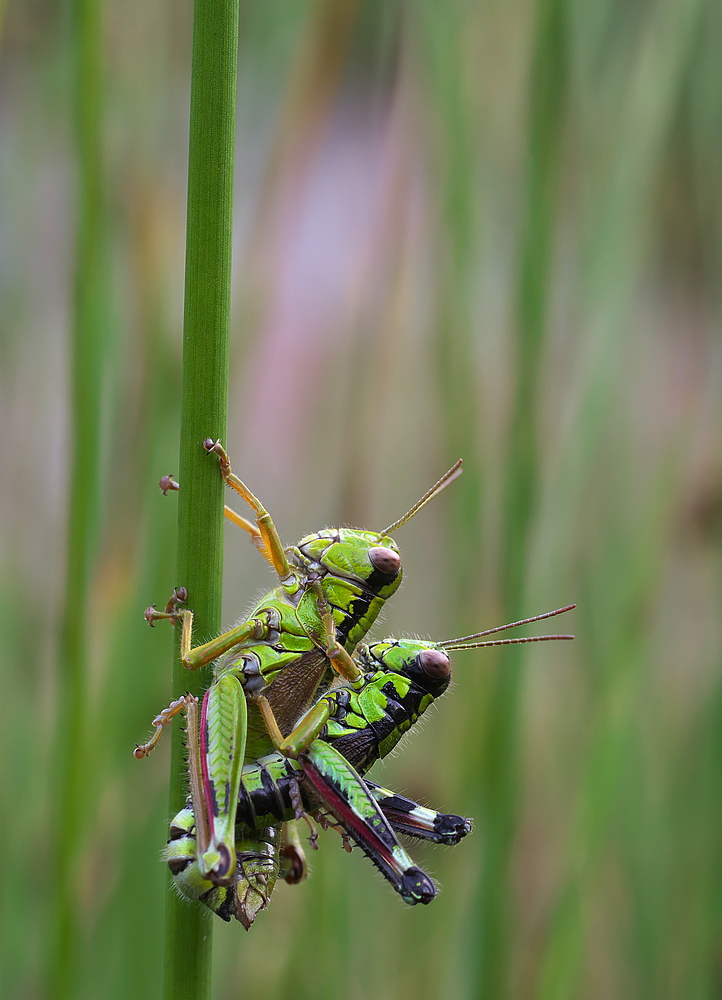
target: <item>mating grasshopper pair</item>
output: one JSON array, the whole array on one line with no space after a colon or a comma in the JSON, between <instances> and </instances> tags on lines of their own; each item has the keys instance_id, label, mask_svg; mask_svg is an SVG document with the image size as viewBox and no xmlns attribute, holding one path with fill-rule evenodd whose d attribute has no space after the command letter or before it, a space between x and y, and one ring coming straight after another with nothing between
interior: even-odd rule
<instances>
[{"instance_id":1,"label":"mating grasshopper pair","mask_svg":"<svg viewBox=\"0 0 722 1000\"><path fill-rule=\"evenodd\" d=\"M148 621L164 618L181 623L181 658L191 670L220 658L213 683L204 697L198 742L192 699L179 699L157 717L154 739L135 751L140 758L152 750L163 728L182 708L189 708L189 765L192 807L174 819L167 857L182 892L205 901L222 916L232 913L247 926L266 901L277 871L278 838L273 826L305 811L328 813L362 847L408 903L429 902L436 891L429 877L415 867L397 841L380 803L352 765L364 772L377 757L384 756L447 684L451 672L444 647L464 648L488 632L443 644L391 642L351 655L401 581L401 557L390 535L459 474L460 461L402 518L380 533L351 529L325 529L284 550L269 514L233 473L221 444L207 439L205 449L218 455L224 480L248 502L257 517L254 525L226 507L227 516L246 530L279 576L279 586L264 597L244 623L204 645L192 648L192 612L177 607L186 595L177 591L163 613L148 609ZM275 789L277 806L271 823L263 827L253 801L253 768ZM298 841L285 850L293 861L287 880L294 881L301 866ZM298 762L284 792L281 785L286 759ZM253 821L238 809L239 794L249 799ZM426 679L408 700L413 670ZM276 769L256 764L276 749ZM412 803L406 815L428 812ZM465 833L470 824L456 816ZM237 822L241 850L235 848ZM404 688L401 699L388 694Z\"/></svg>"}]
</instances>

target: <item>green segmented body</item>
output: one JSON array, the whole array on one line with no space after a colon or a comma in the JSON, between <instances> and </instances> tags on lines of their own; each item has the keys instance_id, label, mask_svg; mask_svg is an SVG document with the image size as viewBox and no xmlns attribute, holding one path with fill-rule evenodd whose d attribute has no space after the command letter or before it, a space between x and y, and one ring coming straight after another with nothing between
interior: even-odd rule
<instances>
[{"instance_id":1,"label":"green segmented body","mask_svg":"<svg viewBox=\"0 0 722 1000\"><path fill-rule=\"evenodd\" d=\"M287 553L297 568L290 582L274 588L249 614L248 619L262 621L266 628L264 638L247 640L239 644L216 667L216 676L232 671L237 673L248 694L256 695L278 680L280 676L302 660L303 656L323 648L323 627L319 616L317 596L305 586L309 580L317 581L332 611L339 643L351 653L376 620L385 602L399 587L402 577L400 566L394 573L385 573L375 568L368 557L369 550L381 547L397 553L396 545L390 537L353 529L326 529L314 535L309 535Z\"/></svg>"},{"instance_id":2,"label":"green segmented body","mask_svg":"<svg viewBox=\"0 0 722 1000\"><path fill-rule=\"evenodd\" d=\"M248 620L257 622L262 636L241 642L217 664L212 688L235 677L244 690L236 695L239 700L265 694L281 732L287 734L315 700L320 689L328 685L335 674L323 647L323 626L317 592L302 582L318 584L335 620L337 642L350 653L375 620L388 597L398 588L401 580L400 557L393 572L387 573L375 568L368 553L376 548L398 553L391 537L353 529L328 529L302 540L290 553L299 568L287 586L277 587L254 608ZM238 765L270 752L273 745L256 707L251 702L247 716L247 741L240 757L231 748L225 728L217 726L213 731L205 729L200 737L206 748L204 759L204 780L211 834L209 847L201 859L202 870L220 884L233 878L231 833L235 825L235 805L240 785L240 766L236 767L231 784L228 780L228 760L235 754ZM204 709L203 719L212 718Z\"/></svg>"},{"instance_id":3,"label":"green segmented body","mask_svg":"<svg viewBox=\"0 0 722 1000\"><path fill-rule=\"evenodd\" d=\"M216 680L230 673L238 677L246 695L252 698L262 693L267 697L282 733L287 734L315 701L319 691L329 684L335 675L322 647L323 633L316 594L302 583L303 578L317 580L333 615L338 642L351 654L376 620L385 602L400 586L402 572L384 573L375 568L368 557L368 551L379 546L398 551L391 537L353 529L326 529L304 539L288 554L298 567L298 574L288 588L280 585L264 597L249 615L249 620L265 622L265 638L244 641L220 660L215 669ZM272 748L266 729L256 709L251 704L248 721L249 733L245 758L246 762L268 753ZM340 576L341 570L351 575Z\"/></svg>"},{"instance_id":4,"label":"green segmented body","mask_svg":"<svg viewBox=\"0 0 722 1000\"><path fill-rule=\"evenodd\" d=\"M393 835L393 828L410 835L440 843L456 844L471 830L471 822L459 816L436 813L375 784L361 779L355 768L363 773L394 747L435 698L445 691L451 678L448 658L433 642L388 640L360 649L357 661L365 673L355 688L336 687L321 698L327 719L315 740L295 759L274 753L244 766L236 819L236 837L247 842L252 832L295 818L298 788L306 811L329 810L408 903L429 902L436 893L432 882L413 863ZM211 883L200 880L195 859L195 843L188 838L188 808L173 821L167 856L182 892L202 900L222 916L232 913L246 923L234 910L244 911L232 886L224 893L209 894ZM245 875L238 878L241 894L247 894Z\"/></svg>"}]
</instances>

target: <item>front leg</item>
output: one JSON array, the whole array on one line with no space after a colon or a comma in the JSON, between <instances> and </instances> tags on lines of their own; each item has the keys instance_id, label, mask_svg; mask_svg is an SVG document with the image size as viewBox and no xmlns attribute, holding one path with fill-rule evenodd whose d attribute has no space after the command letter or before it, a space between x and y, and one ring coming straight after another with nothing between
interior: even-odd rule
<instances>
[{"instance_id":1,"label":"front leg","mask_svg":"<svg viewBox=\"0 0 722 1000\"><path fill-rule=\"evenodd\" d=\"M178 608L187 598L186 588L176 588L162 612L158 611L153 607L146 608L145 617L152 627L156 621L165 620L181 625L180 657L186 669L195 670L208 664L237 645L250 639L259 640L266 638L270 628L270 622L262 618L253 618L230 630L213 640L192 649L192 631L193 613L188 609ZM152 722L156 732L146 744L136 745L133 753L137 759L141 759L149 754L158 743L164 727L170 724L175 716L189 706L187 695L169 704Z\"/></svg>"},{"instance_id":2,"label":"front leg","mask_svg":"<svg viewBox=\"0 0 722 1000\"><path fill-rule=\"evenodd\" d=\"M162 612L157 611L153 605L146 610L144 616L152 627L156 621L165 620L181 625L180 658L185 667L190 670L196 670L207 665L236 646L249 640L260 641L266 638L270 629L270 622L262 617L250 619L210 641L194 648L192 644L193 612L186 608L179 608L178 605L188 600L186 587L176 588Z\"/></svg>"},{"instance_id":3,"label":"front leg","mask_svg":"<svg viewBox=\"0 0 722 1000\"><path fill-rule=\"evenodd\" d=\"M326 655L334 669L342 677L353 684L359 684L363 678L363 672L351 655L338 641L336 634L336 627L330 607L323 589L321 581L316 579L311 581L308 585L309 591L313 593L316 599L318 613L321 620Z\"/></svg>"},{"instance_id":4,"label":"front leg","mask_svg":"<svg viewBox=\"0 0 722 1000\"><path fill-rule=\"evenodd\" d=\"M230 516L235 513L226 511L226 516L247 531L256 546L275 569L282 583L291 576L291 569L278 532L272 519L261 503L241 480L233 473L228 456L219 441L208 438L202 443L208 453L214 453L218 456L221 473L225 482L246 501L255 514L256 528L239 515Z\"/></svg>"}]
</instances>

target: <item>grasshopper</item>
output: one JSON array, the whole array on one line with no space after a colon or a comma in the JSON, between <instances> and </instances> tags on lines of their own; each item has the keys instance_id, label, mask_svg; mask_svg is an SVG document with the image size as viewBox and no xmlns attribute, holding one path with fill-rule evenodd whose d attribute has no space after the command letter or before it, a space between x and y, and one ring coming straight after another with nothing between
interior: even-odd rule
<instances>
[{"instance_id":1,"label":"grasshopper","mask_svg":"<svg viewBox=\"0 0 722 1000\"><path fill-rule=\"evenodd\" d=\"M190 755L192 802L173 819L166 857L180 892L205 903L226 921L235 916L248 930L258 911L266 905L279 874L279 825L305 815L331 814L346 842L354 840L408 904L429 903L437 893L433 881L412 862L396 838L396 832L449 845L457 844L471 829L471 822L460 816L435 812L361 777L376 761L388 755L434 700L446 691L451 680L450 651L484 646L574 638L567 635L477 641L493 633L557 615L572 609L573 605L535 617L442 643L388 639L360 648L355 661L360 672L354 683L334 687L321 696L288 737L283 737L270 714L267 719L277 751L244 767L236 817L237 821L236 884L221 887L204 878L196 862L197 850L195 816L204 812L200 781L193 776L199 765L192 751ZM299 882L305 869L298 840L285 846L286 881ZM258 700L265 718L270 709L262 695ZM196 722L189 717L189 739Z\"/></svg>"},{"instance_id":2,"label":"grasshopper","mask_svg":"<svg viewBox=\"0 0 722 1000\"><path fill-rule=\"evenodd\" d=\"M218 456L223 480L247 502L255 514L255 524L226 507L226 517L242 527L279 577L279 584L259 602L244 622L203 645L192 647L192 611L179 607L188 598L184 588L177 589L162 613L150 607L145 614L150 624L162 619L181 624L180 659L192 671L217 660L212 683L203 700L200 730L202 767L209 832L205 850L198 856L202 875L219 886L234 880L235 811L244 763L272 750L271 733L289 734L335 675L355 684L361 674L351 654L373 624L385 602L401 584L401 558L392 534L460 474L460 460L402 517L381 532L350 528L324 529L302 539L297 545L284 548L272 519L261 503L234 474L221 443L206 439L205 450ZM154 721L155 733L150 741L134 750L135 757L145 757L156 744L163 729L187 704L182 697L163 710Z\"/></svg>"}]
</instances>

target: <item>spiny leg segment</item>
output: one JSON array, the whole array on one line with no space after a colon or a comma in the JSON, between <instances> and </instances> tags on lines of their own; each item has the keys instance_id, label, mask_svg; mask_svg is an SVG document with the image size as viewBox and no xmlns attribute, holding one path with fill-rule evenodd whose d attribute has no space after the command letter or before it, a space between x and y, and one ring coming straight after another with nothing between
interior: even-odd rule
<instances>
[{"instance_id":1,"label":"spiny leg segment","mask_svg":"<svg viewBox=\"0 0 722 1000\"><path fill-rule=\"evenodd\" d=\"M172 624L181 624L180 659L188 670L196 670L208 664L240 643L250 640L260 641L268 637L269 623L261 618L252 618L231 629L212 640L197 647L192 647L192 634L193 612L187 609L177 607L179 603L184 603L187 598L186 588L182 587L175 589L164 610L160 613L153 605L147 609L144 616L151 626L158 620L169 620Z\"/></svg>"},{"instance_id":2,"label":"spiny leg segment","mask_svg":"<svg viewBox=\"0 0 722 1000\"><path fill-rule=\"evenodd\" d=\"M225 482L246 501L255 514L256 527L234 512L225 515L249 533L254 544L274 568L282 582L290 577L291 571L285 551L272 518L248 487L233 473L230 461L220 442L207 438L203 443L207 452L216 454L219 458L220 470Z\"/></svg>"},{"instance_id":3,"label":"spiny leg segment","mask_svg":"<svg viewBox=\"0 0 722 1000\"><path fill-rule=\"evenodd\" d=\"M151 739L145 744L136 746L133 752L133 756L137 759L141 759L149 755L159 741L164 727L171 724L173 718L187 708L192 695L187 694L174 701L166 708L161 711L158 716L154 719L152 724L155 728L155 732Z\"/></svg>"}]
</instances>

